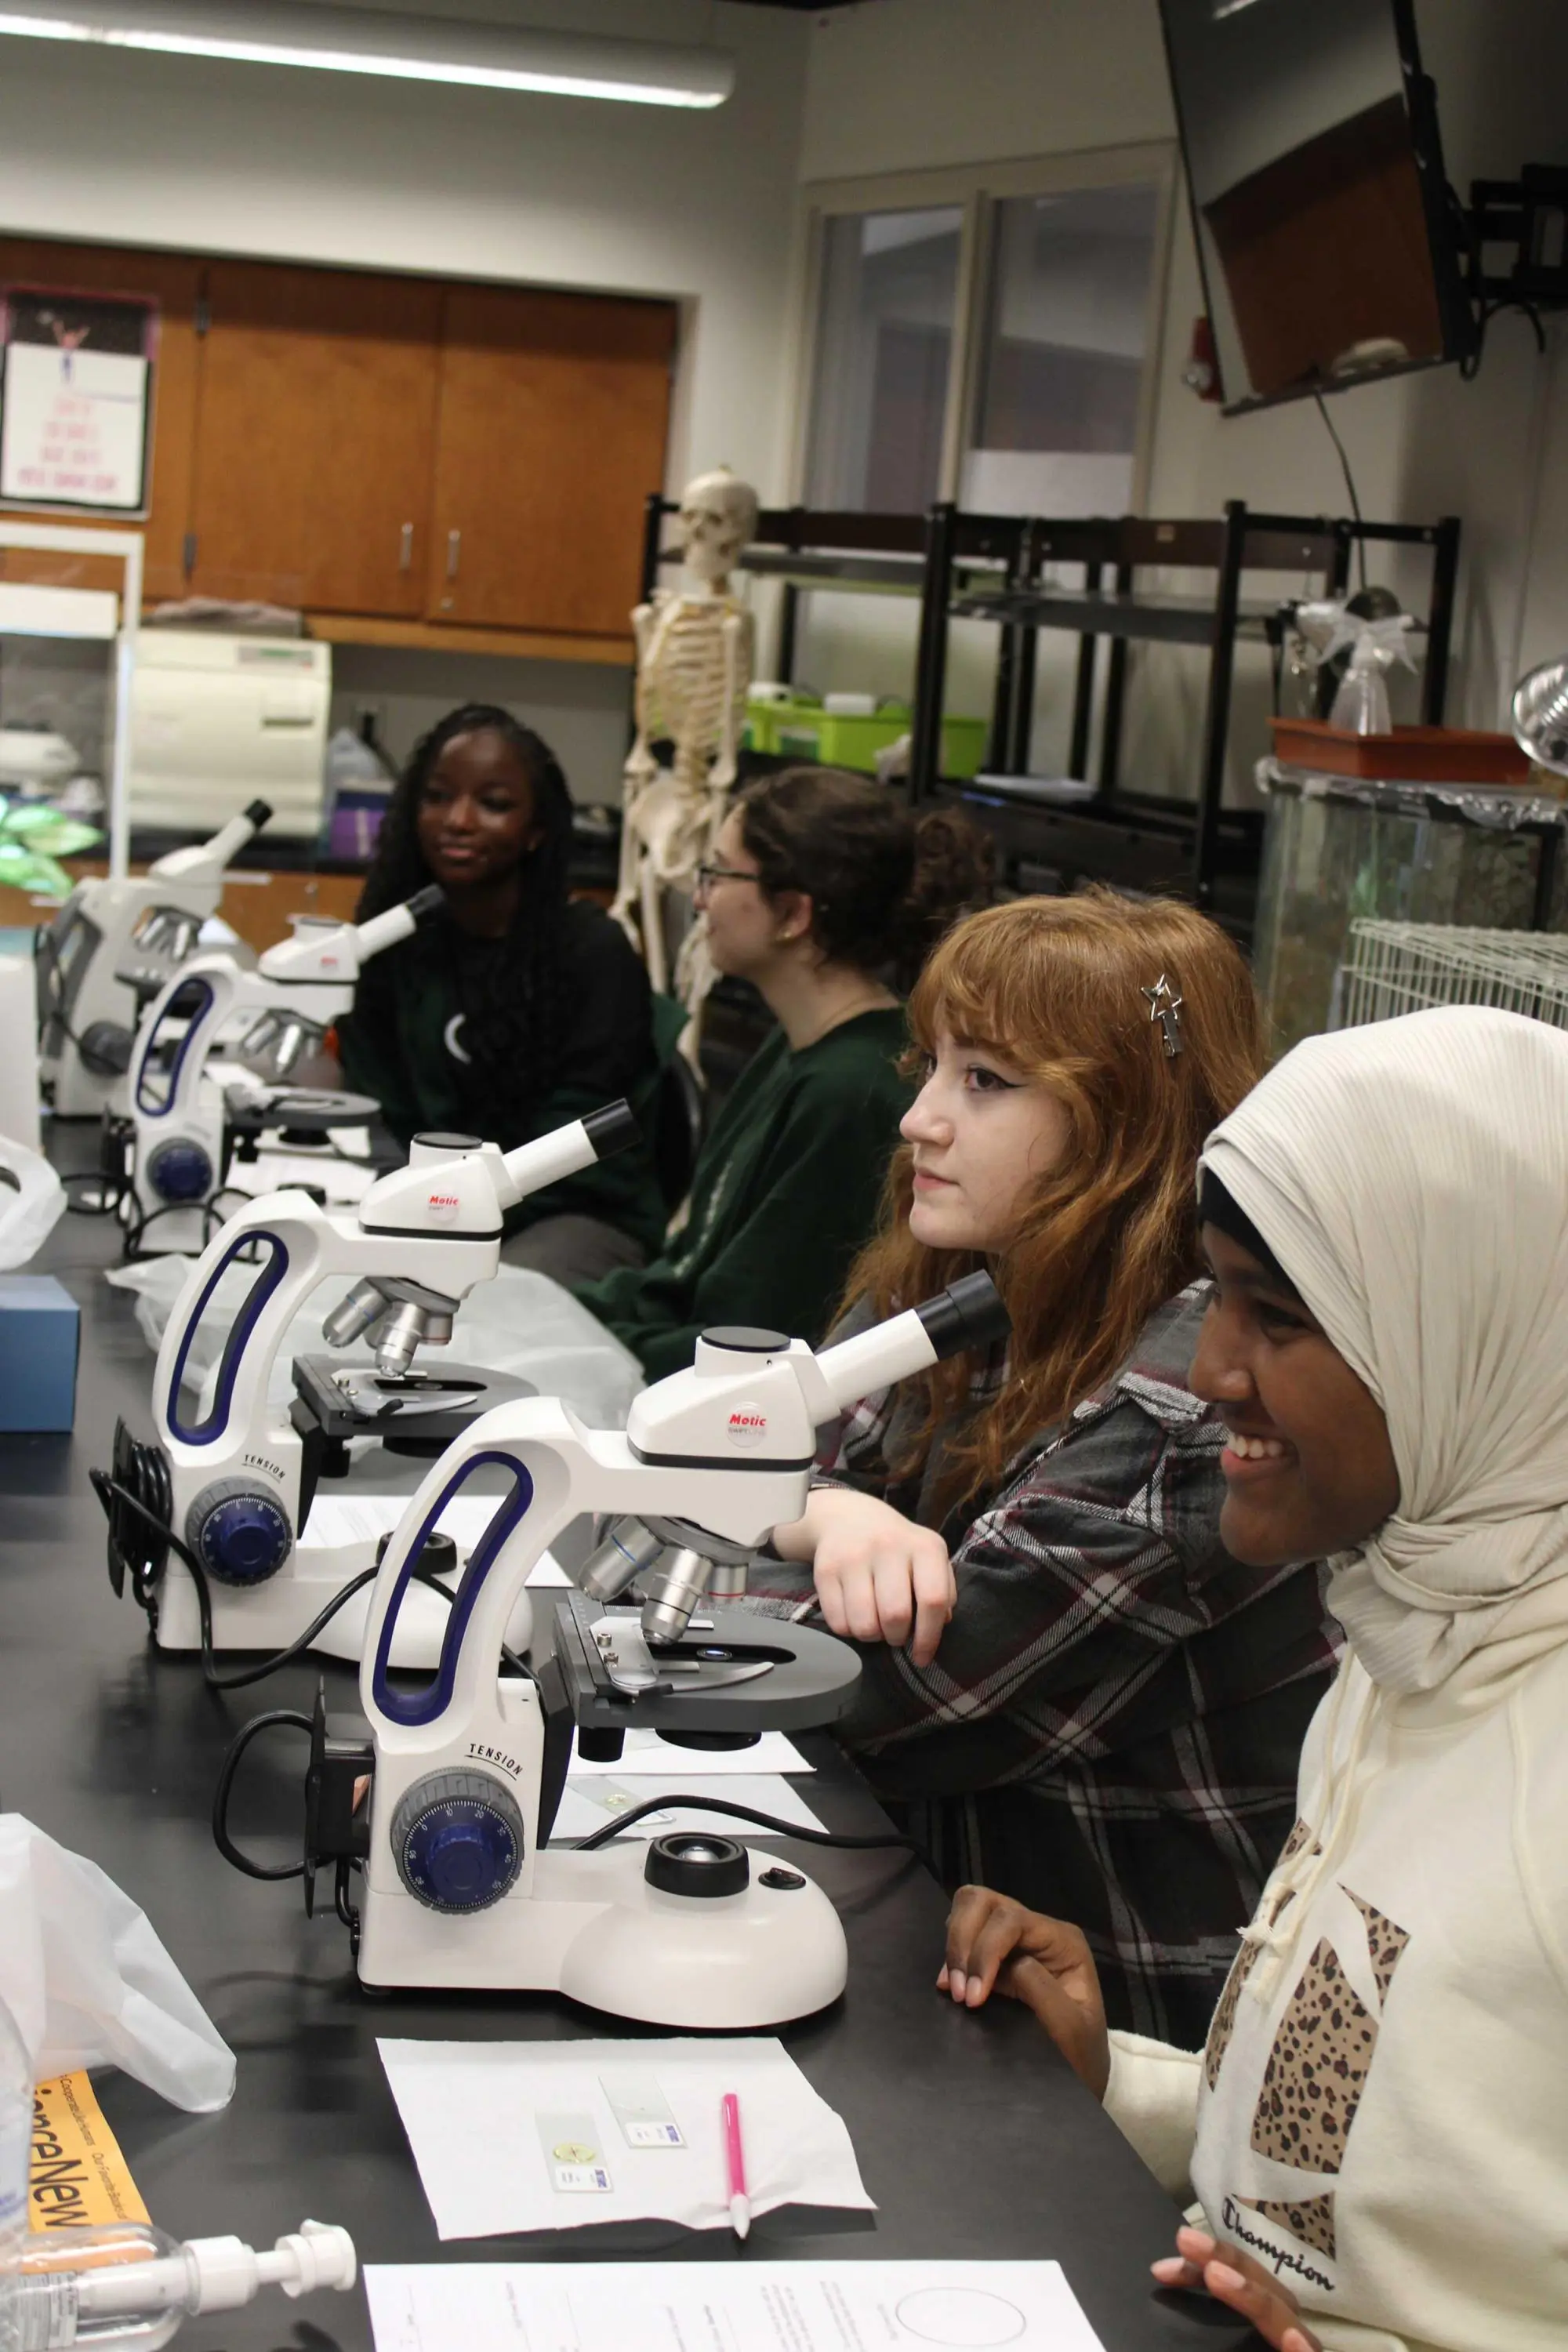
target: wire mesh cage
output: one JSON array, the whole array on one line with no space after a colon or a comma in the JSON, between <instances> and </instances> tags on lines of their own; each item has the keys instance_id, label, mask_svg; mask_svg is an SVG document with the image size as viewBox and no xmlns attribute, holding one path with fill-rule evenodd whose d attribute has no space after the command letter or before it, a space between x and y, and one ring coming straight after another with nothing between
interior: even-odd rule
<instances>
[{"instance_id":1,"label":"wire mesh cage","mask_svg":"<svg viewBox=\"0 0 1568 2352\"><path fill-rule=\"evenodd\" d=\"M1360 1025L1439 1004L1462 1003L1501 1007L1568 1028L1568 937L1535 931L1445 926L1363 918L1351 923L1347 951L1338 975L1331 1027Z\"/></svg>"}]
</instances>

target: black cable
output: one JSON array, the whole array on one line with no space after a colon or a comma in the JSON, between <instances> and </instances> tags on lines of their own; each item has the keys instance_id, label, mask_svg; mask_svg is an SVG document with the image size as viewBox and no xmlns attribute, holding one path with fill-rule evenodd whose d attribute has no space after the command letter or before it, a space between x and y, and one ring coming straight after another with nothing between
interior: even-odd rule
<instances>
[{"instance_id":1,"label":"black cable","mask_svg":"<svg viewBox=\"0 0 1568 2352\"><path fill-rule=\"evenodd\" d=\"M632 1824L653 1812L675 1809L716 1813L761 1827L781 1836L818 1846L853 1851L900 1848L911 1853L936 1874L923 1843L907 1833L894 1832L861 1836L805 1828L728 1800L704 1795L700 1799L686 1793L653 1798L621 1813L600 1829L569 1845L568 1851L591 1852L612 1841Z\"/></svg>"},{"instance_id":2,"label":"black cable","mask_svg":"<svg viewBox=\"0 0 1568 2352\"><path fill-rule=\"evenodd\" d=\"M99 1469L91 1469L88 1475L114 1531L114 1505L129 1507L175 1551L191 1574L197 1602L203 1675L209 1688L222 1692L251 1686L302 1655L347 1601L379 1575L379 1565L362 1570L339 1591L292 1643L254 1666L231 1675L218 1675L213 1645L210 1583L205 1566L168 1524L140 1495ZM155 1601L150 1587L157 1572L132 1570L133 1593L156 1626ZM417 1568L411 1570L413 1580L439 1593L450 1608L456 1597L454 1591L431 1571ZM522 1679L535 1679L527 1664L503 1643L500 1654L503 1663ZM162 1458L160 1449L146 1446L141 1452Z\"/></svg>"},{"instance_id":3,"label":"black cable","mask_svg":"<svg viewBox=\"0 0 1568 2352\"><path fill-rule=\"evenodd\" d=\"M1363 525L1363 515L1352 471L1345 446L1332 421L1323 394L1319 392L1314 394L1317 407L1339 457L1353 515L1358 527ZM1367 585L1365 545L1364 538L1357 534L1357 553L1361 589L1364 593Z\"/></svg>"},{"instance_id":4,"label":"black cable","mask_svg":"<svg viewBox=\"0 0 1568 2352\"><path fill-rule=\"evenodd\" d=\"M251 1860L234 1844L227 1829L227 1812L231 1790L240 1760L255 1738L264 1730L276 1726L289 1726L313 1736L314 1727L311 1717L293 1709L268 1712L251 1719L236 1737L226 1754L215 1792L212 1817L213 1838L221 1854L235 1869L254 1879L275 1882L304 1877L306 1862L288 1865L264 1865Z\"/></svg>"},{"instance_id":5,"label":"black cable","mask_svg":"<svg viewBox=\"0 0 1568 2352\"><path fill-rule=\"evenodd\" d=\"M80 1170L62 1175L61 1182L65 1192L68 1213L87 1216L106 1216L117 1214L130 1190L126 1180L107 1177L100 1171ZM92 1183L102 1188L104 1196L96 1202L73 1195L71 1185Z\"/></svg>"}]
</instances>

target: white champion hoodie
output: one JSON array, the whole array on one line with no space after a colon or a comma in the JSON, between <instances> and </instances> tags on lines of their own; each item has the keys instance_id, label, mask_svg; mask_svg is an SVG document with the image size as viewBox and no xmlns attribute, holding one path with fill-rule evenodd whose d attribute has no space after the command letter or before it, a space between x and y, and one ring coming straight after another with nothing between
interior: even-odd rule
<instances>
[{"instance_id":1,"label":"white champion hoodie","mask_svg":"<svg viewBox=\"0 0 1568 2352\"><path fill-rule=\"evenodd\" d=\"M1568 1645L1477 1693L1463 1670L1436 1692L1379 1692L1352 1658L1321 1708L1302 1756L1300 1824L1260 1903L1261 1939L1244 1943L1201 2055L1115 2034L1108 2109L1169 2189L1182 2195L1189 2179L1214 2233L1246 2249L1291 2287L1310 2326L1337 2352L1562 2352L1568 2344Z\"/></svg>"},{"instance_id":2,"label":"white champion hoodie","mask_svg":"<svg viewBox=\"0 0 1568 2352\"><path fill-rule=\"evenodd\" d=\"M1512 1013L1465 1005L1441 1008L1311 1039L1284 1057L1207 1142L1202 1161L1262 1236L1339 1353L1383 1409L1400 1483L1396 1512L1335 1565L1328 1599L1351 1647L1303 1748L1298 1827L1249 1926L1203 2053L1193 2056L1115 2035L1108 2107L1168 2187L1194 2189L1212 2231L1247 2250L1291 2285L1309 2326L1336 2352L1568 2352L1568 1034Z\"/></svg>"}]
</instances>

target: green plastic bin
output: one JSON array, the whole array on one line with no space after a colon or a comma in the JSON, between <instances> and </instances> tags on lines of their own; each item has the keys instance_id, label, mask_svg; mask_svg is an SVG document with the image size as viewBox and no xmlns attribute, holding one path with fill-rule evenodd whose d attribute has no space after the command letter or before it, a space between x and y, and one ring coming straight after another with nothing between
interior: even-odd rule
<instances>
[{"instance_id":1,"label":"green plastic bin","mask_svg":"<svg viewBox=\"0 0 1568 2352\"><path fill-rule=\"evenodd\" d=\"M748 705L748 740L756 751L873 773L878 754L909 730L913 716L907 705L889 705L869 716L848 716L827 712L818 702L797 699L785 702L754 702ZM942 721L942 768L944 774L962 781L974 776L984 760L988 732L988 720L949 715Z\"/></svg>"}]
</instances>

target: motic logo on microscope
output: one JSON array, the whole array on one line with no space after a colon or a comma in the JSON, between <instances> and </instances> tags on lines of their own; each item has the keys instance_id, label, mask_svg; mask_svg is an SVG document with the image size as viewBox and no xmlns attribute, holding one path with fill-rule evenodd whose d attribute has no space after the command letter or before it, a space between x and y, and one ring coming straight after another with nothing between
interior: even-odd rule
<instances>
[{"instance_id":1,"label":"motic logo on microscope","mask_svg":"<svg viewBox=\"0 0 1568 2352\"><path fill-rule=\"evenodd\" d=\"M768 1423L766 1413L758 1406L748 1402L735 1407L728 1415L727 1433L731 1444L744 1449L753 1448L763 1442L767 1433Z\"/></svg>"},{"instance_id":2,"label":"motic logo on microscope","mask_svg":"<svg viewBox=\"0 0 1568 2352\"><path fill-rule=\"evenodd\" d=\"M460 1202L458 1194L453 1192L433 1191L427 1194L427 1213L433 1222L448 1224L455 1220L459 1211Z\"/></svg>"}]
</instances>

